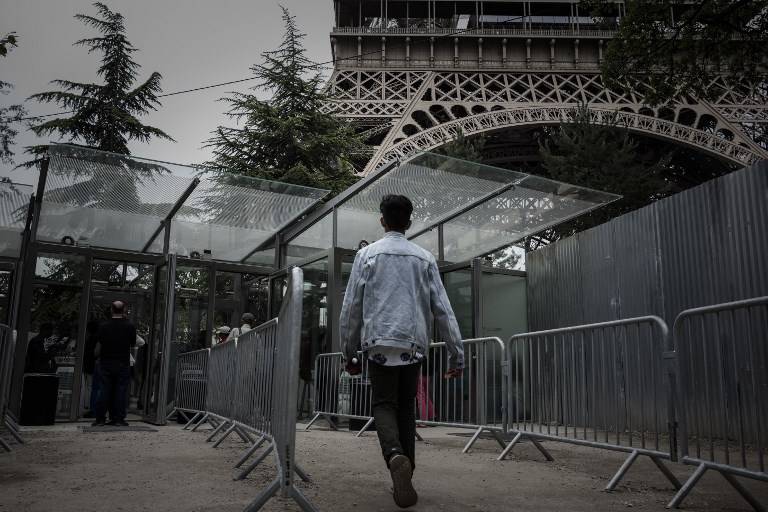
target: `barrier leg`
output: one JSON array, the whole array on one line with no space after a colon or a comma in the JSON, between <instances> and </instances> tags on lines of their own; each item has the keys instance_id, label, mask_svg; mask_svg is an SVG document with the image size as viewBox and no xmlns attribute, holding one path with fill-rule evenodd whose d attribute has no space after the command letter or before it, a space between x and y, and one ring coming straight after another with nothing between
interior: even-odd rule
<instances>
[{"instance_id":1,"label":"barrier leg","mask_svg":"<svg viewBox=\"0 0 768 512\"><path fill-rule=\"evenodd\" d=\"M474 434L469 441L465 446L461 452L465 454L468 453L471 448L477 440L481 434L484 429L481 427L476 430Z\"/></svg>"},{"instance_id":2,"label":"barrier leg","mask_svg":"<svg viewBox=\"0 0 768 512\"><path fill-rule=\"evenodd\" d=\"M12 451L10 445L4 440L0 437L0 446L8 452L10 452Z\"/></svg>"},{"instance_id":3,"label":"barrier leg","mask_svg":"<svg viewBox=\"0 0 768 512\"><path fill-rule=\"evenodd\" d=\"M495 430L490 431L494 438L500 446L502 450L506 448L506 445L503 438L499 432Z\"/></svg>"},{"instance_id":4,"label":"barrier leg","mask_svg":"<svg viewBox=\"0 0 768 512\"><path fill-rule=\"evenodd\" d=\"M534 438L531 438L531 441L536 448L542 453L547 461L554 461L554 458L550 453L539 441Z\"/></svg>"},{"instance_id":5,"label":"barrier leg","mask_svg":"<svg viewBox=\"0 0 768 512\"><path fill-rule=\"evenodd\" d=\"M191 431L195 432L201 426L208 421L210 424L209 413L205 413L199 421L192 427Z\"/></svg>"},{"instance_id":6,"label":"barrier leg","mask_svg":"<svg viewBox=\"0 0 768 512\"><path fill-rule=\"evenodd\" d=\"M281 479L279 476L244 509L244 512L255 512L259 510L277 493L281 486Z\"/></svg>"},{"instance_id":7,"label":"barrier leg","mask_svg":"<svg viewBox=\"0 0 768 512\"><path fill-rule=\"evenodd\" d=\"M305 482L311 482L311 480L308 475L299 464L294 464L294 470L297 476L298 476Z\"/></svg>"},{"instance_id":8,"label":"barrier leg","mask_svg":"<svg viewBox=\"0 0 768 512\"><path fill-rule=\"evenodd\" d=\"M290 490L290 495L294 500L300 507L304 512L319 512L300 491L300 490L292 486Z\"/></svg>"},{"instance_id":9,"label":"barrier leg","mask_svg":"<svg viewBox=\"0 0 768 512\"><path fill-rule=\"evenodd\" d=\"M734 475L726 472L720 472L723 477L728 481L743 498L751 505L755 512L766 512L766 508L754 498L754 496L738 481Z\"/></svg>"},{"instance_id":10,"label":"barrier leg","mask_svg":"<svg viewBox=\"0 0 768 512\"><path fill-rule=\"evenodd\" d=\"M659 457L650 456L651 459L657 467L672 484L676 490L679 490L682 486L678 479L676 477L669 469Z\"/></svg>"},{"instance_id":11,"label":"barrier leg","mask_svg":"<svg viewBox=\"0 0 768 512\"><path fill-rule=\"evenodd\" d=\"M245 431L238 426L235 426L235 431L244 443L249 444L253 443L253 439L249 437Z\"/></svg>"},{"instance_id":12,"label":"barrier leg","mask_svg":"<svg viewBox=\"0 0 768 512\"><path fill-rule=\"evenodd\" d=\"M690 492L695 486L704 474L708 468L705 464L701 464L689 478L669 503L666 508L678 508Z\"/></svg>"},{"instance_id":13,"label":"barrier leg","mask_svg":"<svg viewBox=\"0 0 768 512\"><path fill-rule=\"evenodd\" d=\"M221 422L212 432L206 440L206 442L211 442L214 438L219 432L227 423L225 422Z\"/></svg>"},{"instance_id":14,"label":"barrier leg","mask_svg":"<svg viewBox=\"0 0 768 512\"><path fill-rule=\"evenodd\" d=\"M17 421L14 417L14 416L9 413L7 413L5 418L6 424L7 425L11 428L20 433L22 431L21 430Z\"/></svg>"},{"instance_id":15,"label":"barrier leg","mask_svg":"<svg viewBox=\"0 0 768 512\"><path fill-rule=\"evenodd\" d=\"M188 421L190 419L188 415L183 411L178 410L177 413L178 414L181 416L184 421Z\"/></svg>"},{"instance_id":16,"label":"barrier leg","mask_svg":"<svg viewBox=\"0 0 768 512\"><path fill-rule=\"evenodd\" d=\"M266 439L266 436L263 436L249 448L238 461L234 467L237 468L241 467L245 462L248 459L260 448Z\"/></svg>"},{"instance_id":17,"label":"barrier leg","mask_svg":"<svg viewBox=\"0 0 768 512\"><path fill-rule=\"evenodd\" d=\"M6 423L6 427L11 436L15 439L17 443L21 444L25 444L25 443L19 432L8 423Z\"/></svg>"},{"instance_id":18,"label":"barrier leg","mask_svg":"<svg viewBox=\"0 0 768 512\"><path fill-rule=\"evenodd\" d=\"M316 413L315 415L307 425L305 428L305 431L309 431L313 424L321 417L321 413Z\"/></svg>"},{"instance_id":19,"label":"barrier leg","mask_svg":"<svg viewBox=\"0 0 768 512\"><path fill-rule=\"evenodd\" d=\"M620 482L632 465L637 459L639 457L639 453L637 451L633 451L625 461L617 472L609 482L605 489L607 491L613 491Z\"/></svg>"},{"instance_id":20,"label":"barrier leg","mask_svg":"<svg viewBox=\"0 0 768 512\"><path fill-rule=\"evenodd\" d=\"M356 437L360 437L370 426L374 421L374 419L372 416L366 423L363 427L356 435Z\"/></svg>"},{"instance_id":21,"label":"barrier leg","mask_svg":"<svg viewBox=\"0 0 768 512\"><path fill-rule=\"evenodd\" d=\"M184 425L183 429L185 430L189 428L195 421L199 419L202 414L202 413L199 413L199 412L192 416L192 418Z\"/></svg>"},{"instance_id":22,"label":"barrier leg","mask_svg":"<svg viewBox=\"0 0 768 512\"><path fill-rule=\"evenodd\" d=\"M238 474L238 475L233 479L237 481L245 479L265 458L274 450L274 445L270 443L270 446L256 459L247 467Z\"/></svg>"},{"instance_id":23,"label":"barrier leg","mask_svg":"<svg viewBox=\"0 0 768 512\"><path fill-rule=\"evenodd\" d=\"M522 433L518 432L515 436L507 445L497 459L500 461L505 459L522 437Z\"/></svg>"},{"instance_id":24,"label":"barrier leg","mask_svg":"<svg viewBox=\"0 0 768 512\"><path fill-rule=\"evenodd\" d=\"M214 442L213 448L215 448L219 446L223 440L227 438L236 428L236 424L232 423L232 424L225 432L222 437L217 440L215 444ZM223 422L222 425L224 424Z\"/></svg>"},{"instance_id":25,"label":"barrier leg","mask_svg":"<svg viewBox=\"0 0 768 512\"><path fill-rule=\"evenodd\" d=\"M174 408L173 408L169 414L165 417L165 421L168 421L174 413L181 412Z\"/></svg>"},{"instance_id":26,"label":"barrier leg","mask_svg":"<svg viewBox=\"0 0 768 512\"><path fill-rule=\"evenodd\" d=\"M415 433L415 436L416 440L417 440L424 443L425 444L429 444L429 442L425 441L418 431L418 429Z\"/></svg>"}]
</instances>

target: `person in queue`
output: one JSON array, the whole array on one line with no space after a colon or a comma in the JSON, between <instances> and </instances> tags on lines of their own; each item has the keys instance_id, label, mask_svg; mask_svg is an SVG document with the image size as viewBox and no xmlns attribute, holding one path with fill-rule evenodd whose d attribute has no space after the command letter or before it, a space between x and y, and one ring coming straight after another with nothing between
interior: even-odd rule
<instances>
[{"instance_id":1,"label":"person in queue","mask_svg":"<svg viewBox=\"0 0 768 512\"><path fill-rule=\"evenodd\" d=\"M125 317L126 310L125 303L121 301L114 301L111 306L111 317L99 326L95 352L101 380L100 389L96 407L96 418L92 426L104 426L106 421L106 412L110 414L110 425L121 426L129 426L125 420L127 412L127 393L130 380L130 362L132 349L137 343L137 334L135 326Z\"/></svg>"},{"instance_id":2,"label":"person in queue","mask_svg":"<svg viewBox=\"0 0 768 512\"><path fill-rule=\"evenodd\" d=\"M445 378L462 376L464 360L463 347L458 324L441 280L436 261L432 254L408 240L404 234L410 226L413 206L407 196L387 195L380 202L381 224L386 234L381 240L361 248L356 255L340 315L340 340L347 371L352 375L360 374L362 365L355 359L360 349L368 360L368 376L371 382L373 414L383 455L392 479L395 503L402 508L413 506L419 499L411 481L415 464L415 402L422 361L426 354L434 320L449 351L449 370Z\"/></svg>"}]
</instances>

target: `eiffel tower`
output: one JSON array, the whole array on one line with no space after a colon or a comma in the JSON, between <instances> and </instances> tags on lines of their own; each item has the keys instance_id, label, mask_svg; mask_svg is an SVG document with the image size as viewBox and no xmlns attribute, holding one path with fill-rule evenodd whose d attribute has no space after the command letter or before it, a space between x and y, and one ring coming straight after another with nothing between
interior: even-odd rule
<instances>
[{"instance_id":1,"label":"eiffel tower","mask_svg":"<svg viewBox=\"0 0 768 512\"><path fill-rule=\"evenodd\" d=\"M594 122L607 121L613 115L632 132L683 145L740 166L768 157L768 150L754 140L755 130L768 126L767 90L754 86L730 83L723 75L709 83L710 102L688 97L658 107L649 107L638 92L614 92L603 85L599 70L608 41L615 35L624 10L623 2L616 2L613 17L601 19L601 23L579 11L578 1L446 0L334 0L335 25L330 36L335 67L325 90L331 99L326 110L355 124L375 149L362 174L367 174L388 162L438 147L453 139L461 131L466 135L487 134L487 161L499 164L534 159L537 147L530 131L569 120L576 105L587 104Z\"/></svg>"}]
</instances>

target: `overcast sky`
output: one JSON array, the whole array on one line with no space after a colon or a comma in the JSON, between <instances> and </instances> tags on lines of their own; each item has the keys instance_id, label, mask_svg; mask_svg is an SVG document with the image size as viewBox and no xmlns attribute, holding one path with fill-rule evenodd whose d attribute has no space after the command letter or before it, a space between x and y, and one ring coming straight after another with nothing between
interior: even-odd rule
<instances>
[{"instance_id":1,"label":"overcast sky","mask_svg":"<svg viewBox=\"0 0 768 512\"><path fill-rule=\"evenodd\" d=\"M102 0L113 10L124 15L128 39L139 49L133 56L141 66L140 83L153 71L161 72L163 93L245 78L251 75L249 67L260 59L261 52L273 49L279 44L283 31L279 5L283 5L296 15L299 27L307 34L306 43L309 57L318 62L328 61L331 57L329 38L333 18L332 0L215 0ZM31 94L52 89L48 83L56 78L88 83L95 81L100 55L88 53L86 48L71 46L76 40L98 34L72 17L77 13L95 14L91 0L0 0L0 36L14 30L19 38L19 46L0 60L0 80L13 83L16 87L11 93L0 97L0 103L4 105L22 102ZM144 144L133 142L130 147L133 155L180 163L201 163L209 157L209 151L202 148L203 142L218 125L231 124L223 114L225 104L216 100L229 91L248 89L248 82L161 99L163 105L141 121L164 130L177 142L157 140ZM13 166L0 164L0 176L10 176L14 182L36 183L36 171L13 170ZM40 141L25 128L17 139L15 150L17 163L25 158L23 147ZM25 102L31 115L53 113L59 110L55 105Z\"/></svg>"}]
</instances>

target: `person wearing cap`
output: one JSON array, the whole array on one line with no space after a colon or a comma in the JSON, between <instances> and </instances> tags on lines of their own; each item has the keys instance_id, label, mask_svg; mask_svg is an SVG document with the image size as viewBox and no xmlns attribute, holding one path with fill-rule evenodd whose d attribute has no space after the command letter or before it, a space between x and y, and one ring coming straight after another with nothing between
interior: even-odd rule
<instances>
[{"instance_id":1,"label":"person wearing cap","mask_svg":"<svg viewBox=\"0 0 768 512\"><path fill-rule=\"evenodd\" d=\"M348 373L353 376L362 373L362 363L356 357L361 349L368 362L367 368L372 390L371 403L381 450L392 480L395 504L403 508L414 506L419 498L411 482L415 465L415 404L422 362L427 354L433 324L437 326L440 341L445 341L449 356L449 369L444 378L457 378L462 376L464 361L463 345L458 324L444 288L434 255L408 240L404 233L410 228L413 204L406 196L386 195L380 203L381 223L386 235L378 241L361 248L356 255L340 313L339 334L341 348Z\"/></svg>"},{"instance_id":2,"label":"person wearing cap","mask_svg":"<svg viewBox=\"0 0 768 512\"><path fill-rule=\"evenodd\" d=\"M252 313L246 312L241 317L241 325L239 328L235 327L231 331L225 341L230 341L236 339L243 334L248 332L253 329L255 321L255 317Z\"/></svg>"},{"instance_id":3,"label":"person wearing cap","mask_svg":"<svg viewBox=\"0 0 768 512\"><path fill-rule=\"evenodd\" d=\"M219 327L215 331L215 336L213 345L216 345L227 342L229 336L231 332L231 327L224 325Z\"/></svg>"}]
</instances>

